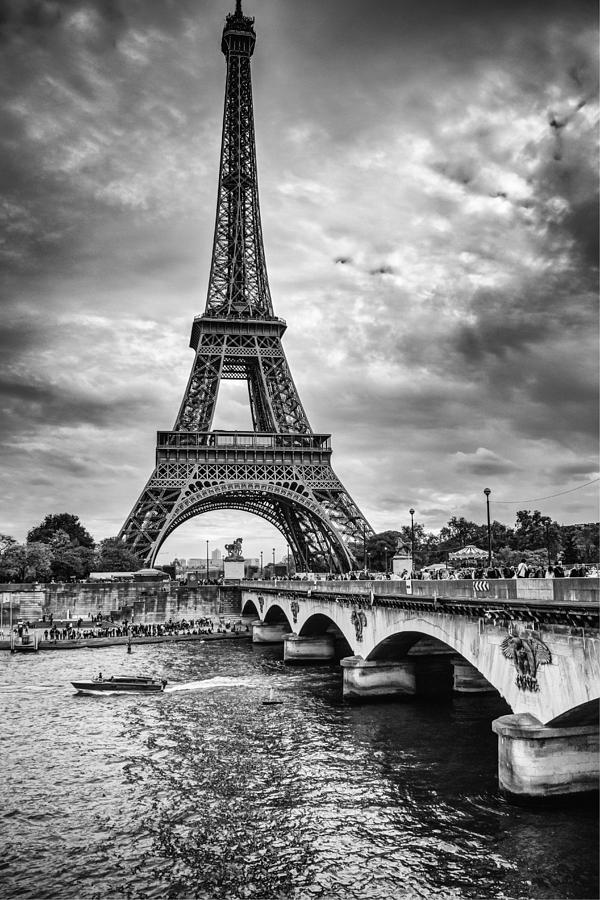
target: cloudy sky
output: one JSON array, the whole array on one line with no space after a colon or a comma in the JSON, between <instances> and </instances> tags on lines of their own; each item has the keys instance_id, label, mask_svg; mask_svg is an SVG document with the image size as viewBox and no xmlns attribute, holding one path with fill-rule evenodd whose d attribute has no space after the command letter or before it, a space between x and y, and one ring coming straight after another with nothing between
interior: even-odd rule
<instances>
[{"instance_id":1,"label":"cloudy sky","mask_svg":"<svg viewBox=\"0 0 600 900\"><path fill-rule=\"evenodd\" d=\"M253 79L263 229L275 312L289 322L283 346L314 431L333 433L334 469L377 531L406 524L411 505L427 528L440 528L452 514L485 520L484 486L492 488L492 516L512 525L517 508L537 508L565 523L597 520L597 484L550 499L529 502L597 479L597 136L596 3L591 0L419 0L244 0L244 12L257 18ZM0 0L0 293L2 308L0 396L1 530L20 538L48 512L75 512L97 539L116 534L153 468L156 429L172 428L193 359L188 343L192 317L204 310L214 219L225 70L219 35L233 0ZM201 555L207 538L216 546L243 533L249 555L285 544L260 520L223 513L198 518L171 536L161 557ZM242 385L224 383L215 426L245 428L250 420Z\"/></svg>"}]
</instances>

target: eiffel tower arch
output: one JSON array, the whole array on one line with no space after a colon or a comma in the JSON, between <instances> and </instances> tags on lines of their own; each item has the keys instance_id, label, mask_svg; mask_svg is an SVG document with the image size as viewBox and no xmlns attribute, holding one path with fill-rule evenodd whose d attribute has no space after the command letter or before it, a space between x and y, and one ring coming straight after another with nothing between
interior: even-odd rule
<instances>
[{"instance_id":1,"label":"eiffel tower arch","mask_svg":"<svg viewBox=\"0 0 600 900\"><path fill-rule=\"evenodd\" d=\"M145 564L152 565L163 542L182 523L204 512L232 508L255 514L272 523L285 536L298 569L345 571L356 567L355 550L374 532L332 469L330 435L313 433L295 385L281 344L287 323L274 315L268 281L260 220L250 65L255 43L254 19L243 15L241 0L236 0L236 11L226 17L221 46L227 62L226 89L214 241L205 313L194 318L190 342L196 356L173 430L157 432L156 467L118 535ZM212 430L213 420L220 382L225 379L246 381L253 427L249 432Z\"/></svg>"}]
</instances>

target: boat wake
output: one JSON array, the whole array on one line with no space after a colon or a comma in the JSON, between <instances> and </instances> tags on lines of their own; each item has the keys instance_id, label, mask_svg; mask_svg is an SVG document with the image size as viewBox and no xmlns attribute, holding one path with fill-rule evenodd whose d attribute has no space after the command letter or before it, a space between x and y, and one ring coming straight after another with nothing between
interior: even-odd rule
<instances>
[{"instance_id":1,"label":"boat wake","mask_svg":"<svg viewBox=\"0 0 600 900\"><path fill-rule=\"evenodd\" d=\"M255 679L248 677L239 677L215 676L208 679L171 685L167 685L165 689L165 693L200 690L206 690L224 688L251 687L256 685Z\"/></svg>"}]
</instances>

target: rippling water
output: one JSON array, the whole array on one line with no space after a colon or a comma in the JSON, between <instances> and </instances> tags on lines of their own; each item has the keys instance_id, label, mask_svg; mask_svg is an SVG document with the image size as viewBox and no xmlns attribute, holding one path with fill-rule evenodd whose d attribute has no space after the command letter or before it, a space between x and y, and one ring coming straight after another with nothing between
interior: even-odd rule
<instances>
[{"instance_id":1,"label":"rippling water","mask_svg":"<svg viewBox=\"0 0 600 900\"><path fill-rule=\"evenodd\" d=\"M443 704L416 702L352 707L342 704L339 667L284 668L279 650L253 648L249 643L207 643L137 646L129 657L119 648L40 653L34 659L2 653L0 760L3 790L0 896L30 898L263 898L388 900L392 898L597 898L597 810L587 807L538 811L511 806L498 796L496 785L496 739L489 722L508 709L496 696L461 696ZM167 678L170 686L161 695L85 696L75 694L69 681L89 678L100 666L105 674L152 673ZM271 686L282 705L262 706Z\"/></svg>"}]
</instances>

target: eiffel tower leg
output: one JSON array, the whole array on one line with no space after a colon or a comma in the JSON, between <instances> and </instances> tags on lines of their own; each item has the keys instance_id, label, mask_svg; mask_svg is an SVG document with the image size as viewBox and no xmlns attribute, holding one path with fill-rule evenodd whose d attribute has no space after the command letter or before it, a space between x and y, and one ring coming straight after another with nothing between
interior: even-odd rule
<instances>
[{"instance_id":1,"label":"eiffel tower leg","mask_svg":"<svg viewBox=\"0 0 600 900\"><path fill-rule=\"evenodd\" d=\"M166 484L158 476L157 470L155 470L126 520L118 536L138 557L141 565L151 566L155 558L157 549L157 542L168 518L180 497L182 487L176 484Z\"/></svg>"},{"instance_id":2,"label":"eiffel tower leg","mask_svg":"<svg viewBox=\"0 0 600 900\"><path fill-rule=\"evenodd\" d=\"M196 357L188 383L184 397L175 425L175 430L207 432L211 427L222 373L225 348L225 342L222 338L215 341L213 335L202 335L203 340Z\"/></svg>"}]
</instances>

